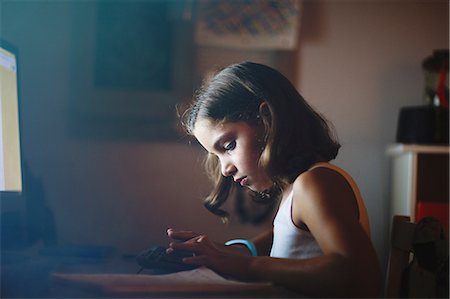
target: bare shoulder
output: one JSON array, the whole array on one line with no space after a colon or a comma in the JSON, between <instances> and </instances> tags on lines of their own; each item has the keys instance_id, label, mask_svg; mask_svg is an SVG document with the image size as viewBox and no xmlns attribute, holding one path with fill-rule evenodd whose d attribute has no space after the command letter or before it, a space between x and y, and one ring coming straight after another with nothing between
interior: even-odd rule
<instances>
[{"instance_id":1,"label":"bare shoulder","mask_svg":"<svg viewBox=\"0 0 450 299\"><path fill-rule=\"evenodd\" d=\"M348 215L355 215L357 219L358 211L357 202L355 196L351 187L345 178L338 172L332 169L322 167L318 167L303 173L297 177L293 184L294 195L293 216L295 222L307 222L308 216L319 214L330 216L332 214L345 212Z\"/></svg>"},{"instance_id":2,"label":"bare shoulder","mask_svg":"<svg viewBox=\"0 0 450 299\"><path fill-rule=\"evenodd\" d=\"M311 170L306 171L298 176L294 182L293 186L295 191L300 192L301 194L305 193L318 192L320 193L329 191L352 192L351 188L347 181L340 173L335 170L324 167L318 167Z\"/></svg>"}]
</instances>

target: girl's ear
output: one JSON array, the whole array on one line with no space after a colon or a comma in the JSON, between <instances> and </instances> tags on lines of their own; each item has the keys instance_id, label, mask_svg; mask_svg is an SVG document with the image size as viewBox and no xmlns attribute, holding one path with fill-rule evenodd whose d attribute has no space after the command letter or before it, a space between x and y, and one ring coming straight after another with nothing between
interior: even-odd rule
<instances>
[{"instance_id":1,"label":"girl's ear","mask_svg":"<svg viewBox=\"0 0 450 299\"><path fill-rule=\"evenodd\" d=\"M272 128L272 115L271 110L269 104L265 101L260 104L259 109L259 113L258 118L261 125L262 123L261 129L263 130L260 132L261 136L260 138L263 141L264 147L266 143L267 143L269 135L271 134Z\"/></svg>"},{"instance_id":2,"label":"girl's ear","mask_svg":"<svg viewBox=\"0 0 450 299\"><path fill-rule=\"evenodd\" d=\"M261 103L259 107L259 115L261 119L262 117L264 121L270 123L271 121L271 113L270 108L267 102L265 102L265 101Z\"/></svg>"}]
</instances>

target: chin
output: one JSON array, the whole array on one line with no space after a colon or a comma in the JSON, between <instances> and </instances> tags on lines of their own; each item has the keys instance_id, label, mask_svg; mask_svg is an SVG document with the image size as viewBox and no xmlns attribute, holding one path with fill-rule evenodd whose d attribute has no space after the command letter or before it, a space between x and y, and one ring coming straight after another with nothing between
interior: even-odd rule
<instances>
[{"instance_id":1,"label":"chin","mask_svg":"<svg viewBox=\"0 0 450 299\"><path fill-rule=\"evenodd\" d=\"M248 186L247 187L248 189L254 192L261 192L252 187Z\"/></svg>"},{"instance_id":2,"label":"chin","mask_svg":"<svg viewBox=\"0 0 450 299\"><path fill-rule=\"evenodd\" d=\"M273 182L271 181L269 182L262 182L258 184L252 184L245 186L252 191L259 193L263 192L267 192L267 191L272 189L273 185Z\"/></svg>"},{"instance_id":3,"label":"chin","mask_svg":"<svg viewBox=\"0 0 450 299\"><path fill-rule=\"evenodd\" d=\"M258 187L254 187L248 186L249 189L253 191L258 193L265 192L270 189L270 187L268 188Z\"/></svg>"}]
</instances>

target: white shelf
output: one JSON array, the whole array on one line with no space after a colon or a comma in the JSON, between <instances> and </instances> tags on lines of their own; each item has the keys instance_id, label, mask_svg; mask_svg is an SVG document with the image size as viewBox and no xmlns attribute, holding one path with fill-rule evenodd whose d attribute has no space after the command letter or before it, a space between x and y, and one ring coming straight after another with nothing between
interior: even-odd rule
<instances>
[{"instance_id":1,"label":"white shelf","mask_svg":"<svg viewBox=\"0 0 450 299\"><path fill-rule=\"evenodd\" d=\"M415 219L416 204L423 198L417 198L418 186L423 186L419 171L419 162L428 160L427 156L434 156L438 159L438 155L449 155L450 149L449 145L433 145L411 144L403 144L398 143L389 145L386 149L386 155L391 158L391 216L396 215L401 215L410 216L413 222ZM439 172L446 168L445 163L439 165L433 164ZM446 161L444 157L442 161Z\"/></svg>"},{"instance_id":2,"label":"white shelf","mask_svg":"<svg viewBox=\"0 0 450 299\"><path fill-rule=\"evenodd\" d=\"M450 147L447 145L433 145L411 144L405 144L397 143L388 146L386 152L387 156L394 156L403 154L407 153L411 153L416 154L414 153L435 154L441 154L450 153Z\"/></svg>"}]
</instances>

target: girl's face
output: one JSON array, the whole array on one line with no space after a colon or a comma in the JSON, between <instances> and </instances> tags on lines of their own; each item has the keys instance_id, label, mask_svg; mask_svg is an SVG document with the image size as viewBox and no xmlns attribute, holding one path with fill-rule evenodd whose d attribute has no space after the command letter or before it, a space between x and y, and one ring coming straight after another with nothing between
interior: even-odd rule
<instances>
[{"instance_id":1,"label":"girl's face","mask_svg":"<svg viewBox=\"0 0 450 299\"><path fill-rule=\"evenodd\" d=\"M270 189L273 183L262 166L258 163L264 144L260 141L260 135L256 129L243 121L237 122L216 123L205 119L198 119L195 125L194 135L199 142L209 153L217 156L220 161L222 176L232 176L235 182L252 190L257 192L261 192Z\"/></svg>"}]
</instances>

